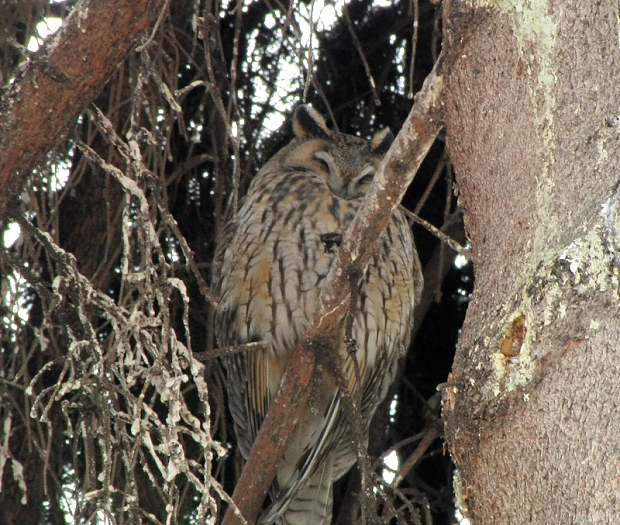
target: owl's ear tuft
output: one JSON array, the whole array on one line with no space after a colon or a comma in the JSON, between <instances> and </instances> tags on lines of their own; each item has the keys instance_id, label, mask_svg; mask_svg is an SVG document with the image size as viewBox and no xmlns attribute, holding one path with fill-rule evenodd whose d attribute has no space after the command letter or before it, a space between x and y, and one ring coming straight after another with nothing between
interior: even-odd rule
<instances>
[{"instance_id":1,"label":"owl's ear tuft","mask_svg":"<svg viewBox=\"0 0 620 525\"><path fill-rule=\"evenodd\" d=\"M384 128L376 133L373 137L371 143L371 153L377 155L381 155L386 153L389 149L391 145L394 140L394 136L392 132L389 128Z\"/></svg>"},{"instance_id":2,"label":"owl's ear tuft","mask_svg":"<svg viewBox=\"0 0 620 525\"><path fill-rule=\"evenodd\" d=\"M316 137L327 138L329 133L324 117L317 111L311 107L306 105L300 105L295 110L293 118L293 129L297 137L302 138Z\"/></svg>"}]
</instances>

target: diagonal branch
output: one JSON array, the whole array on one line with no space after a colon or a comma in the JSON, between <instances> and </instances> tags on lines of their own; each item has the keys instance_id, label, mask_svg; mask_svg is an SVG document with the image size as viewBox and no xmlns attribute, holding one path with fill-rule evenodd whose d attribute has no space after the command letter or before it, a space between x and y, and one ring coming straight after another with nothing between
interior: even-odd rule
<instances>
[{"instance_id":1,"label":"diagonal branch","mask_svg":"<svg viewBox=\"0 0 620 525\"><path fill-rule=\"evenodd\" d=\"M164 0L90 0L79 3L66 20L59 33L45 43L15 80L0 102L0 220L4 219L8 202L12 195L19 194L29 174L35 165L45 154L64 140L81 112L124 58L143 30L149 26L152 17L163 8Z\"/></svg>"},{"instance_id":2,"label":"diagonal branch","mask_svg":"<svg viewBox=\"0 0 620 525\"><path fill-rule=\"evenodd\" d=\"M407 119L374 178L373 184L357 215L345 234L336 259L326 279L305 342L297 345L281 384L252 448L232 498L237 509L229 508L222 525L236 525L243 522L235 510L239 510L249 525L255 523L266 495L275 475L277 463L282 456L287 442L301 413L307 405L319 366L329 358L329 352L339 344L341 322L347 312L351 290L348 275L362 273L374 252L376 243L415 175L421 163L443 125L442 79L443 61L441 56L433 71L426 80Z\"/></svg>"}]
</instances>

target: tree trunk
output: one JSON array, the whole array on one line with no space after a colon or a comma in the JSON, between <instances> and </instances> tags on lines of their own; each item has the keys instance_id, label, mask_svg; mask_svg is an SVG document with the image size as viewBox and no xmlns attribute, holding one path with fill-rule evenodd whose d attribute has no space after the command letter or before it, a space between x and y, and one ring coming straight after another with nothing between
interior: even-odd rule
<instances>
[{"instance_id":1,"label":"tree trunk","mask_svg":"<svg viewBox=\"0 0 620 525\"><path fill-rule=\"evenodd\" d=\"M620 360L618 354L620 329L619 272L620 224L618 179L620 171L620 91L617 87L620 66L618 2L567 1L500 2L487 9L471 7L491 3L455 1L444 6L445 48L457 58L446 79L446 122L449 151L457 177L459 197L473 249L476 283L450 379L443 391L446 438L459 471L455 483L459 503L475 524L620 523Z\"/></svg>"}]
</instances>

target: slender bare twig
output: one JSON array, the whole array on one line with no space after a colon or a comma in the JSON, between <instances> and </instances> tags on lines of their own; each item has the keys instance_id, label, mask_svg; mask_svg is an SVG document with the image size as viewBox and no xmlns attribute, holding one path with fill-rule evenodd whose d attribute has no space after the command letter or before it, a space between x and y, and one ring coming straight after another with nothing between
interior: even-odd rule
<instances>
[{"instance_id":1,"label":"slender bare twig","mask_svg":"<svg viewBox=\"0 0 620 525\"><path fill-rule=\"evenodd\" d=\"M413 99L413 83L415 66L415 62L419 27L419 7L418 0L411 0L413 7L413 28L411 46L411 57L409 71L409 90L408 97Z\"/></svg>"},{"instance_id":2,"label":"slender bare twig","mask_svg":"<svg viewBox=\"0 0 620 525\"><path fill-rule=\"evenodd\" d=\"M432 443L439 435L439 430L437 425L432 425L427 430L424 436L414 451L401 466L394 478L391 484L392 486L397 487L417 462L424 454Z\"/></svg>"},{"instance_id":3,"label":"slender bare twig","mask_svg":"<svg viewBox=\"0 0 620 525\"><path fill-rule=\"evenodd\" d=\"M343 7L343 13L354 44L363 63L369 83L371 87L374 102L376 106L380 106L381 104L377 91L374 79L364 52L350 17L347 3L345 3Z\"/></svg>"},{"instance_id":4,"label":"slender bare twig","mask_svg":"<svg viewBox=\"0 0 620 525\"><path fill-rule=\"evenodd\" d=\"M401 207L401 210L414 222L422 226L459 254L471 259L471 253L469 249L462 246L440 230L431 224L405 208Z\"/></svg>"},{"instance_id":5,"label":"slender bare twig","mask_svg":"<svg viewBox=\"0 0 620 525\"><path fill-rule=\"evenodd\" d=\"M194 357L199 361L203 362L207 362L217 358L230 355L235 353L266 350L267 346L264 342L251 342L228 347L224 347L205 352L198 352L194 353Z\"/></svg>"},{"instance_id":6,"label":"slender bare twig","mask_svg":"<svg viewBox=\"0 0 620 525\"><path fill-rule=\"evenodd\" d=\"M445 151L435 169L430 181L426 187L424 192L420 198L413 212L415 215L419 215L422 209L431 193L433 189L448 161L447 159L447 155Z\"/></svg>"}]
</instances>

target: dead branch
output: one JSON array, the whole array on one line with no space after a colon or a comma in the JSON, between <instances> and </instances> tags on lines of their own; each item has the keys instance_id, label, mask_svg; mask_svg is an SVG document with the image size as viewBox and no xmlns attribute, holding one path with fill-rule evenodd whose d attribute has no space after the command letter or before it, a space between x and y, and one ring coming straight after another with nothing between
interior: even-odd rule
<instances>
[{"instance_id":1,"label":"dead branch","mask_svg":"<svg viewBox=\"0 0 620 525\"><path fill-rule=\"evenodd\" d=\"M403 213L414 222L422 226L457 253L465 257L469 260L471 260L471 250L463 246L441 230L425 220L421 218L416 214L403 207L401 208Z\"/></svg>"},{"instance_id":2,"label":"dead branch","mask_svg":"<svg viewBox=\"0 0 620 525\"><path fill-rule=\"evenodd\" d=\"M345 234L336 259L328 275L304 343L298 344L281 384L252 448L233 495L236 508L229 507L222 525L235 525L243 522L237 509L249 524L255 523L266 495L275 475L277 463L281 457L300 413L307 405L312 386L318 379L317 369L329 356L331 349L338 347L341 321L346 315L351 291L349 275L362 273L374 251L376 243L402 198L443 124L443 103L441 98L443 83L443 61L440 57L433 71L426 80L406 121L376 174L371 189L353 222Z\"/></svg>"},{"instance_id":3,"label":"dead branch","mask_svg":"<svg viewBox=\"0 0 620 525\"><path fill-rule=\"evenodd\" d=\"M0 220L5 218L8 199L19 193L36 162L66 138L78 115L120 63L140 35L148 26L152 16L162 9L163 0L90 0L79 4L72 12L58 33L45 43L15 80L0 103Z\"/></svg>"},{"instance_id":4,"label":"dead branch","mask_svg":"<svg viewBox=\"0 0 620 525\"><path fill-rule=\"evenodd\" d=\"M428 449L432 443L440 434L439 426L436 424L429 427L424 436L414 451L402 465L392 481L392 486L397 487L402 481L413 467L420 459Z\"/></svg>"}]
</instances>

